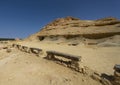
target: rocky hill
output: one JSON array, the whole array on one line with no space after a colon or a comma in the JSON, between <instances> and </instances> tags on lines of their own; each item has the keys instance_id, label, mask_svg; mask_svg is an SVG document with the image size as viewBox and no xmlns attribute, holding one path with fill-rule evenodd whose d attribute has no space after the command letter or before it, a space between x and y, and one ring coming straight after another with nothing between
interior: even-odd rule
<instances>
[{"instance_id":1,"label":"rocky hill","mask_svg":"<svg viewBox=\"0 0 120 85\"><path fill-rule=\"evenodd\" d=\"M120 20L116 19L118 18L110 17L104 18L96 20L81 20L77 18L70 17L66 17L64 18L59 18L53 21L45 26L38 32L37 33L30 36L25 40L30 40L35 41L35 40L39 41L43 41L48 40L57 41L62 39L65 40L69 40L74 38L76 40L82 40L82 42L86 41L86 38L88 43L89 39L92 39L92 42L94 42L93 39L102 39L110 37L117 35L120 35ZM97 42L98 44L98 41Z\"/></svg>"}]
</instances>

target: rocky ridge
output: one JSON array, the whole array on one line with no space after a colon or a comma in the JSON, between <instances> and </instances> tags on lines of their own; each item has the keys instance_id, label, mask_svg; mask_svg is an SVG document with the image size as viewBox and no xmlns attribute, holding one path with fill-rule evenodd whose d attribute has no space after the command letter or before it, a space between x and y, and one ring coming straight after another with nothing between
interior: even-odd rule
<instances>
[{"instance_id":1,"label":"rocky ridge","mask_svg":"<svg viewBox=\"0 0 120 85\"><path fill-rule=\"evenodd\" d=\"M102 39L106 38L110 37L108 38L118 35L120 35L120 20L116 19L118 18L110 17L104 18L96 20L81 20L77 18L69 17L64 17L66 18L61 18L57 19L52 22L48 24L44 27L38 32L28 37L26 40L30 40L35 41L35 40L39 41L43 41L46 40L51 41L49 40L54 41L61 40L61 38L65 40L68 40L73 39L81 41L82 39L82 42L86 43L86 39L88 44L89 39L93 41L94 43L94 40L98 40L96 42L98 43L99 38L100 39L104 40Z\"/></svg>"}]
</instances>

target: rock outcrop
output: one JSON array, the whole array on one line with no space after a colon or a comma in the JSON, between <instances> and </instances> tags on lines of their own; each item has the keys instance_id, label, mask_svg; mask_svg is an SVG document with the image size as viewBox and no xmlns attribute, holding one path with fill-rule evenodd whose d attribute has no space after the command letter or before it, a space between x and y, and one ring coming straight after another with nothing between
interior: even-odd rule
<instances>
[{"instance_id":1,"label":"rock outcrop","mask_svg":"<svg viewBox=\"0 0 120 85\"><path fill-rule=\"evenodd\" d=\"M57 19L43 27L40 31L35 34L32 35L27 38L26 40L31 40L35 41L35 40L39 41L43 41L49 38L49 40L53 40L54 37L54 41L57 40L59 40L60 37L63 37L65 40L78 38L76 39L79 40L82 38L80 37L87 39L101 39L111 37L116 35L120 35L120 20L116 19L118 18L109 17L96 20L81 20L77 18L69 17L65 17L67 18L61 18ZM81 41L84 42L84 41L85 40Z\"/></svg>"}]
</instances>

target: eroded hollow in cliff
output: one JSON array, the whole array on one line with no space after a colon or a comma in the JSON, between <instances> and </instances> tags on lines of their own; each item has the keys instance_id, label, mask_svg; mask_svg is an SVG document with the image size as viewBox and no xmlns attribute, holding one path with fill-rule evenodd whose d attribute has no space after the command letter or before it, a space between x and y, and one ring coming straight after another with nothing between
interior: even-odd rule
<instances>
[{"instance_id":1,"label":"eroded hollow in cliff","mask_svg":"<svg viewBox=\"0 0 120 85\"><path fill-rule=\"evenodd\" d=\"M45 37L43 36L38 36L39 40L41 41L45 39Z\"/></svg>"}]
</instances>

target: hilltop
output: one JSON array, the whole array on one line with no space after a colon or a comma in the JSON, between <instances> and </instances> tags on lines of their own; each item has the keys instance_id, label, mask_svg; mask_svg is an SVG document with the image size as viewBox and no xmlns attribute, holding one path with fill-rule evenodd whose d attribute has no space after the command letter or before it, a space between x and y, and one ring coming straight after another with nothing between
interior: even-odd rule
<instances>
[{"instance_id":1,"label":"hilltop","mask_svg":"<svg viewBox=\"0 0 120 85\"><path fill-rule=\"evenodd\" d=\"M120 35L120 20L119 20L116 18L112 17L108 17L100 19L94 20L81 20L77 18L70 17L67 17L63 18L59 18L53 21L45 26L38 32L28 37L26 40L39 41L58 41L58 44L60 40L67 42L68 42L69 39L69 43L70 42L74 39L76 38L77 42L89 43L93 42L91 43L97 43L105 41L106 39L104 38L113 37L109 40L113 39L114 42L117 42L114 40L117 40L120 36L117 35ZM102 41L101 40L102 38Z\"/></svg>"}]
</instances>

